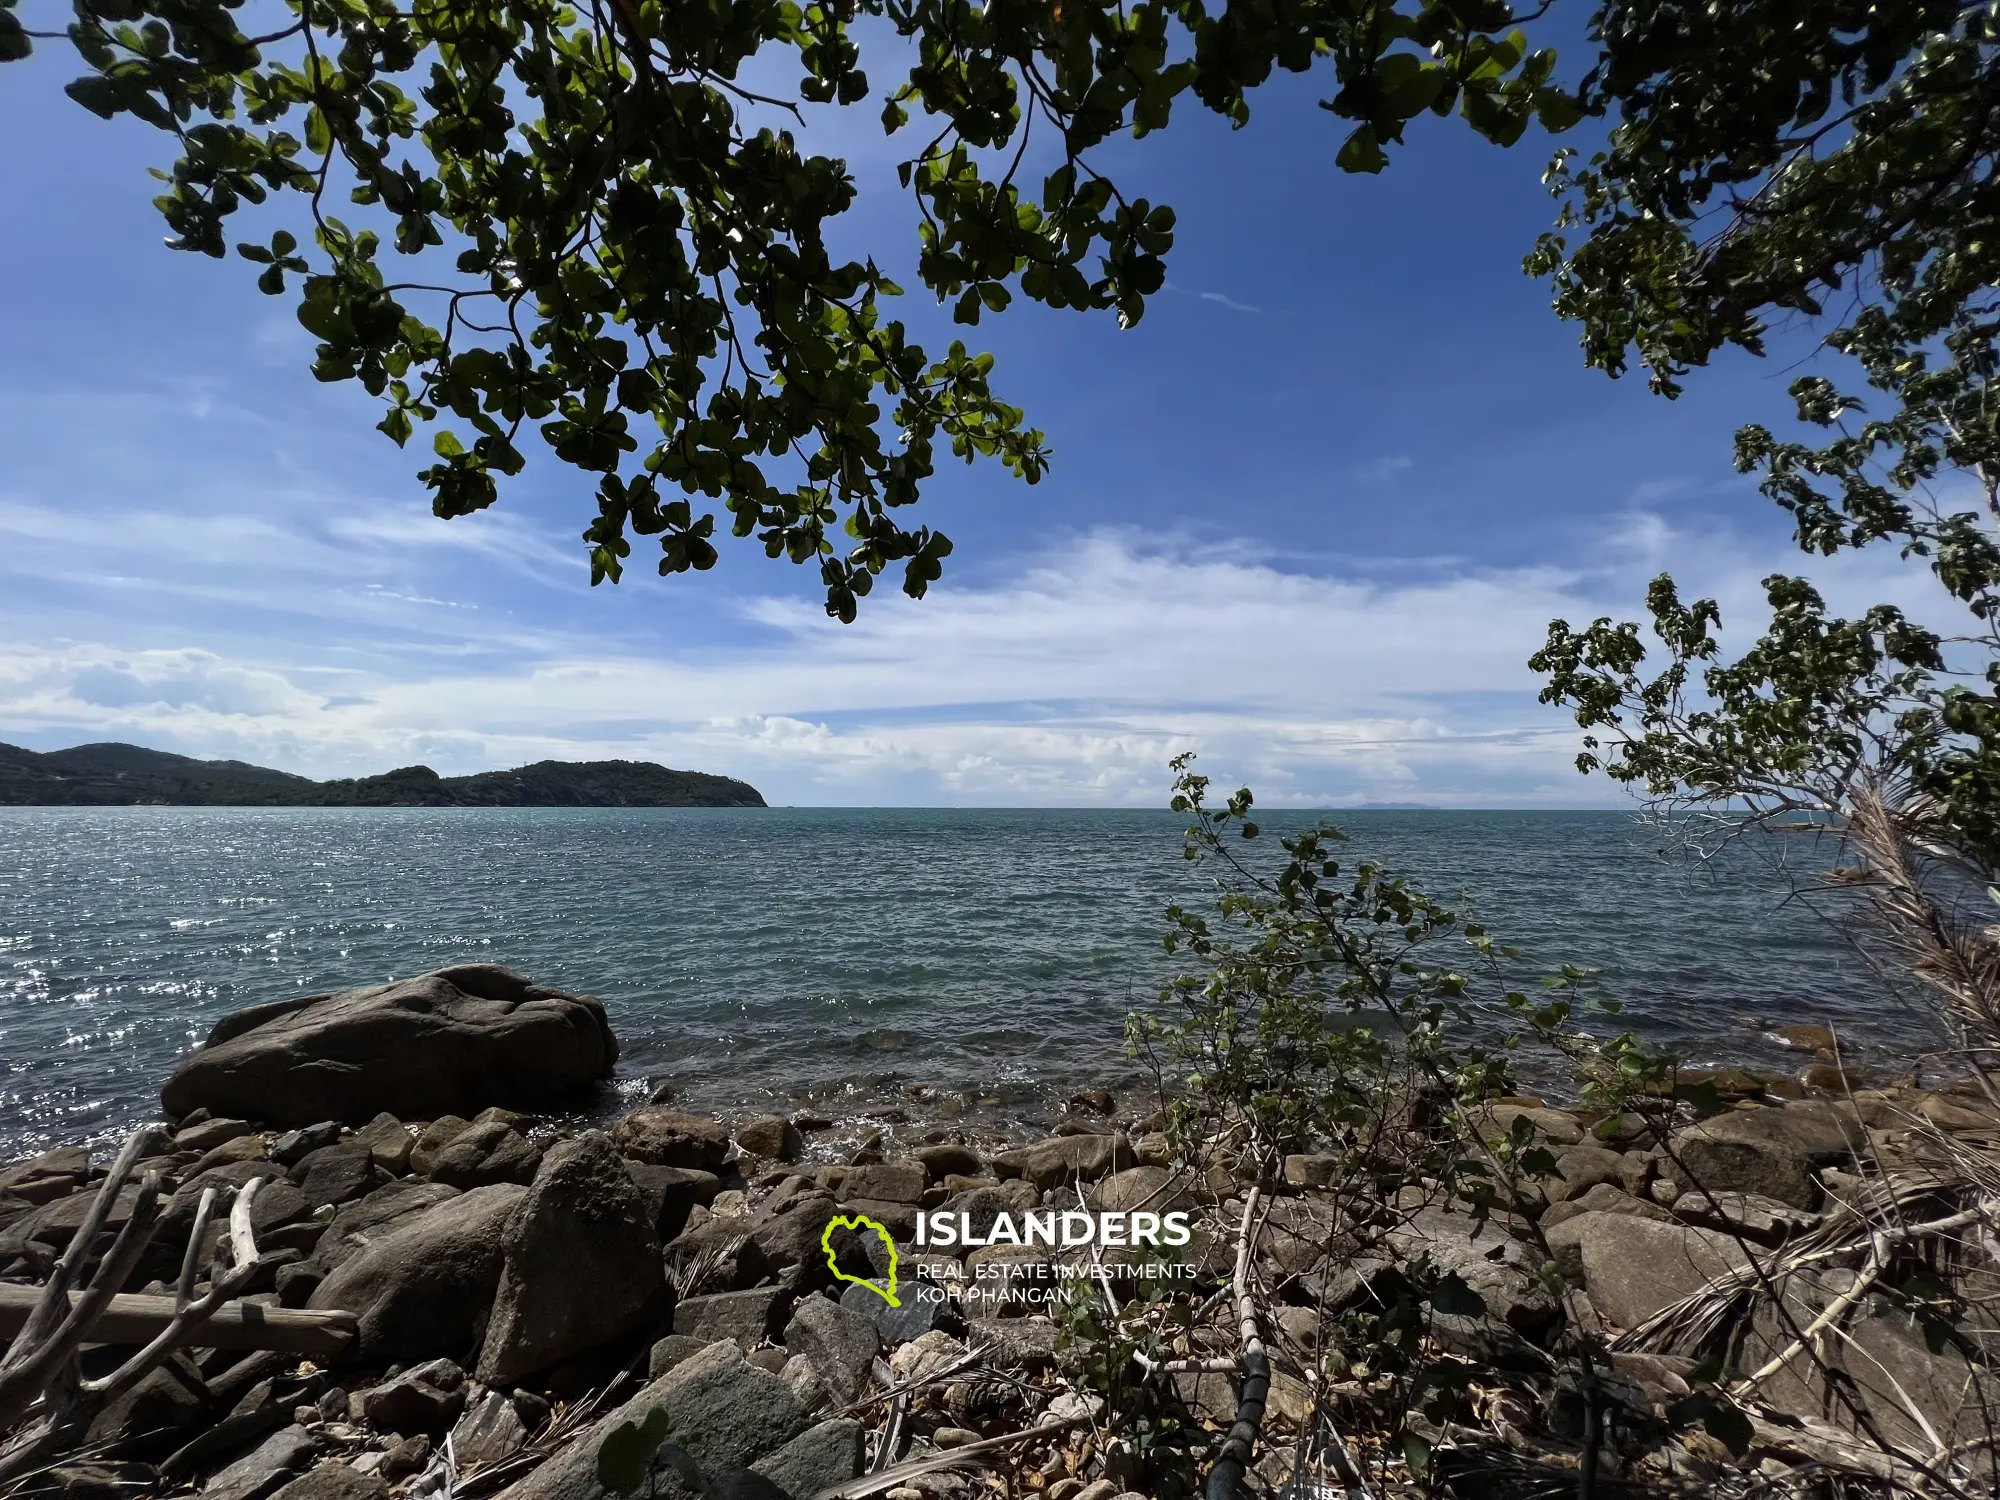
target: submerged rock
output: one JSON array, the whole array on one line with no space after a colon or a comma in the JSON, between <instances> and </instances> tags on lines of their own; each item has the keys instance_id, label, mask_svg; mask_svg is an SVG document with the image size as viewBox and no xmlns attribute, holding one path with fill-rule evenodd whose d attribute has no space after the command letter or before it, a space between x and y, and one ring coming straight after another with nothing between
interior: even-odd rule
<instances>
[{"instance_id":1,"label":"submerged rock","mask_svg":"<svg viewBox=\"0 0 2000 1500\"><path fill-rule=\"evenodd\" d=\"M600 1001L547 989L497 965L465 965L383 985L289 1000L239 1013L218 1023L203 1047L181 1064L161 1091L164 1106L173 1118L199 1109L277 1124L302 1125L334 1118L362 1125L384 1112L403 1118L430 1118L450 1111L470 1115L494 1103L534 1109L577 1092L610 1075L618 1050Z\"/></svg>"}]
</instances>

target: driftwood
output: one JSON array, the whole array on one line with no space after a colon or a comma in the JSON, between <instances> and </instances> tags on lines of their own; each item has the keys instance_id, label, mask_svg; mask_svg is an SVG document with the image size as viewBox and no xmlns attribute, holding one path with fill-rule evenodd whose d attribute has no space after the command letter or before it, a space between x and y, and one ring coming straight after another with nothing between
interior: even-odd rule
<instances>
[{"instance_id":1,"label":"driftwood","mask_svg":"<svg viewBox=\"0 0 2000 1500\"><path fill-rule=\"evenodd\" d=\"M201 1253L218 1202L213 1190L203 1193L173 1298L121 1294L152 1239L161 1214L159 1173L146 1173L125 1223L92 1273L88 1264L122 1190L154 1139L150 1126L131 1136L102 1183L87 1215L42 1287L0 1287L0 1333L13 1335L0 1362L0 1435L15 1434L0 1452L0 1483L45 1466L78 1444L99 1411L162 1365L176 1349L191 1344L318 1353L335 1353L352 1338L353 1318L347 1314L302 1313L241 1303L236 1299L280 1257L260 1255L255 1242L251 1213L262 1179L253 1178L235 1194L226 1239L203 1294L195 1296ZM78 1354L85 1344L143 1345L109 1375L83 1380Z\"/></svg>"}]
</instances>

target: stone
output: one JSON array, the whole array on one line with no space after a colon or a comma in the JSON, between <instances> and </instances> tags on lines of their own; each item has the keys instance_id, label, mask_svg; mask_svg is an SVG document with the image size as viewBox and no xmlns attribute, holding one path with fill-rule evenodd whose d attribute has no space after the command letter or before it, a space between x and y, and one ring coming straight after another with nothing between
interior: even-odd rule
<instances>
[{"instance_id":1,"label":"stone","mask_svg":"<svg viewBox=\"0 0 2000 1500\"><path fill-rule=\"evenodd\" d=\"M473 1112L495 1103L528 1110L556 1103L610 1076L618 1051L601 1002L541 987L498 965L463 965L383 985L287 1000L223 1018L200 1049L180 1064L161 1091L167 1114L177 1118L197 1108L290 1126L334 1118L358 1125L383 1112L407 1118Z\"/></svg>"},{"instance_id":2,"label":"stone","mask_svg":"<svg viewBox=\"0 0 2000 1500\"><path fill-rule=\"evenodd\" d=\"M420 1433L438 1437L452 1427L467 1403L465 1371L451 1359L439 1358L420 1365L380 1385L355 1394L350 1403L350 1411L357 1412L372 1428L405 1436Z\"/></svg>"},{"instance_id":3,"label":"stone","mask_svg":"<svg viewBox=\"0 0 2000 1500\"><path fill-rule=\"evenodd\" d=\"M415 1217L459 1195L459 1191L447 1185L415 1179L403 1179L380 1186L360 1201L342 1206L331 1219L313 1252L313 1261L330 1272L352 1256Z\"/></svg>"},{"instance_id":4,"label":"stone","mask_svg":"<svg viewBox=\"0 0 2000 1500\"><path fill-rule=\"evenodd\" d=\"M644 1163L714 1172L721 1167L730 1146L728 1133L718 1120L705 1116L651 1106L635 1109L615 1122L610 1133L613 1144L622 1155Z\"/></svg>"},{"instance_id":5,"label":"stone","mask_svg":"<svg viewBox=\"0 0 2000 1500\"><path fill-rule=\"evenodd\" d=\"M506 1183L526 1184L534 1179L541 1157L541 1151L510 1125L497 1121L471 1125L434 1156L430 1171L432 1180L463 1189Z\"/></svg>"},{"instance_id":6,"label":"stone","mask_svg":"<svg viewBox=\"0 0 2000 1500\"><path fill-rule=\"evenodd\" d=\"M720 1179L711 1172L644 1163L627 1160L626 1167L646 1206L663 1244L678 1235L688 1222L691 1210L696 1206L711 1204L721 1191Z\"/></svg>"},{"instance_id":7,"label":"stone","mask_svg":"<svg viewBox=\"0 0 2000 1500\"><path fill-rule=\"evenodd\" d=\"M673 1316L674 1332L709 1342L727 1337L746 1350L776 1335L784 1325L793 1299L789 1288L770 1286L684 1298L676 1304Z\"/></svg>"},{"instance_id":8,"label":"stone","mask_svg":"<svg viewBox=\"0 0 2000 1500\"><path fill-rule=\"evenodd\" d=\"M314 1151L338 1143L342 1135L342 1126L339 1120L324 1120L288 1131L278 1136L272 1144L271 1158L289 1167Z\"/></svg>"},{"instance_id":9,"label":"stone","mask_svg":"<svg viewBox=\"0 0 2000 1500\"><path fill-rule=\"evenodd\" d=\"M926 1170L919 1162L888 1162L848 1168L835 1191L836 1199L844 1205L856 1199L915 1205L920 1202L928 1182Z\"/></svg>"},{"instance_id":10,"label":"stone","mask_svg":"<svg viewBox=\"0 0 2000 1500\"><path fill-rule=\"evenodd\" d=\"M1578 1144L1563 1151L1557 1158L1557 1177L1541 1180L1539 1186L1547 1202L1554 1204L1582 1194L1599 1185L1618 1182L1624 1166L1623 1153L1590 1144Z\"/></svg>"},{"instance_id":11,"label":"stone","mask_svg":"<svg viewBox=\"0 0 2000 1500\"><path fill-rule=\"evenodd\" d=\"M1582 1195L1551 1205L1538 1220L1544 1233L1584 1213L1595 1212L1621 1213L1653 1219L1657 1222L1673 1222L1673 1215L1655 1204L1632 1197L1606 1182L1589 1188Z\"/></svg>"},{"instance_id":12,"label":"stone","mask_svg":"<svg viewBox=\"0 0 2000 1500\"><path fill-rule=\"evenodd\" d=\"M940 1143L921 1147L914 1152L914 1159L924 1167L929 1182L934 1184L953 1174L974 1177L982 1174L983 1164L977 1152L965 1145L953 1143Z\"/></svg>"},{"instance_id":13,"label":"stone","mask_svg":"<svg viewBox=\"0 0 2000 1500\"><path fill-rule=\"evenodd\" d=\"M1280 1179L1287 1186L1298 1188L1315 1188L1327 1186L1336 1180L1343 1170L1342 1158L1329 1154L1314 1154L1297 1153L1286 1156L1281 1166Z\"/></svg>"},{"instance_id":14,"label":"stone","mask_svg":"<svg viewBox=\"0 0 2000 1500\"><path fill-rule=\"evenodd\" d=\"M1820 1222L1822 1216L1773 1199L1745 1193L1692 1190L1681 1193L1672 1206L1672 1216L1680 1221L1736 1234L1759 1244L1774 1247Z\"/></svg>"},{"instance_id":15,"label":"stone","mask_svg":"<svg viewBox=\"0 0 2000 1500\"><path fill-rule=\"evenodd\" d=\"M365 1475L338 1461L327 1461L286 1484L275 1492L272 1500L385 1500L389 1489L378 1475Z\"/></svg>"},{"instance_id":16,"label":"stone","mask_svg":"<svg viewBox=\"0 0 2000 1500\"><path fill-rule=\"evenodd\" d=\"M91 1212L99 1189L93 1186L47 1203L18 1220L9 1229L10 1237L35 1241L51 1246L67 1246ZM127 1183L115 1197L105 1223L107 1230L119 1230L129 1221L140 1190L139 1183Z\"/></svg>"},{"instance_id":17,"label":"stone","mask_svg":"<svg viewBox=\"0 0 2000 1500\"><path fill-rule=\"evenodd\" d=\"M1836 1050L1837 1044L1835 1033L1828 1026L1812 1024L1797 1024L1774 1028L1769 1034L1785 1046L1801 1050L1832 1053Z\"/></svg>"},{"instance_id":18,"label":"stone","mask_svg":"<svg viewBox=\"0 0 2000 1500\"><path fill-rule=\"evenodd\" d=\"M434 1448L428 1437L420 1435L414 1437L401 1439L391 1444L385 1454L379 1472L387 1479L394 1480L421 1473L427 1466Z\"/></svg>"},{"instance_id":19,"label":"stone","mask_svg":"<svg viewBox=\"0 0 2000 1500\"><path fill-rule=\"evenodd\" d=\"M844 1403L856 1400L870 1388L869 1373L881 1343L874 1321L827 1298L814 1295L801 1300L786 1326L783 1341L788 1351L805 1355L836 1399Z\"/></svg>"},{"instance_id":20,"label":"stone","mask_svg":"<svg viewBox=\"0 0 2000 1500\"><path fill-rule=\"evenodd\" d=\"M359 1324L353 1354L364 1360L418 1359L466 1350L493 1300L503 1270L505 1226L529 1190L505 1184L473 1189L426 1210L346 1259L314 1292L308 1307L345 1309L356 1314Z\"/></svg>"},{"instance_id":21,"label":"stone","mask_svg":"<svg viewBox=\"0 0 2000 1500\"><path fill-rule=\"evenodd\" d=\"M1517 1120L1526 1119L1532 1143L1546 1145L1575 1145L1583 1139L1583 1128L1576 1118L1568 1112L1539 1106L1496 1102L1480 1107L1474 1114L1474 1121L1484 1139L1496 1143L1510 1138Z\"/></svg>"},{"instance_id":22,"label":"stone","mask_svg":"<svg viewBox=\"0 0 2000 1500\"><path fill-rule=\"evenodd\" d=\"M1188 1207L1188 1200L1184 1183L1177 1175L1157 1166L1140 1165L1118 1172L1104 1179L1089 1193L1088 1206L1097 1212L1129 1212L1135 1210L1164 1212Z\"/></svg>"},{"instance_id":23,"label":"stone","mask_svg":"<svg viewBox=\"0 0 2000 1500\"><path fill-rule=\"evenodd\" d=\"M318 1264L297 1263L278 1268L274 1280L274 1288L278 1295L280 1305L289 1308L302 1308L306 1306L312 1294L327 1275L326 1269Z\"/></svg>"},{"instance_id":24,"label":"stone","mask_svg":"<svg viewBox=\"0 0 2000 1500\"><path fill-rule=\"evenodd\" d=\"M1005 1319L980 1318L968 1320L969 1342L993 1349L993 1361L1001 1367L1045 1367L1054 1363L1056 1348L1056 1328L1045 1316Z\"/></svg>"},{"instance_id":25,"label":"stone","mask_svg":"<svg viewBox=\"0 0 2000 1500\"><path fill-rule=\"evenodd\" d=\"M883 1341L892 1346L911 1340L935 1327L939 1321L949 1315L950 1303L944 1286L906 1276L899 1282L897 1302L893 1305L867 1284L848 1283L840 1296L841 1305L871 1319Z\"/></svg>"},{"instance_id":26,"label":"stone","mask_svg":"<svg viewBox=\"0 0 2000 1500\"><path fill-rule=\"evenodd\" d=\"M675 1366L705 1349L714 1340L676 1333L662 1338L652 1346L649 1356L649 1380L657 1380Z\"/></svg>"},{"instance_id":27,"label":"stone","mask_svg":"<svg viewBox=\"0 0 2000 1500\"><path fill-rule=\"evenodd\" d=\"M528 1431L512 1400L500 1391L490 1390L468 1406L451 1431L453 1451L460 1465L490 1465L513 1454L526 1444Z\"/></svg>"},{"instance_id":28,"label":"stone","mask_svg":"<svg viewBox=\"0 0 2000 1500\"><path fill-rule=\"evenodd\" d=\"M654 1410L664 1413L667 1421L666 1441L678 1446L709 1476L747 1467L779 1450L808 1426L806 1412L785 1379L750 1365L735 1344L724 1339L679 1364L589 1428L576 1441L502 1493L503 1500L607 1500L596 1470L598 1449L609 1432L624 1424L643 1425ZM679 1482L664 1457L654 1465L660 1492L674 1494Z\"/></svg>"},{"instance_id":29,"label":"stone","mask_svg":"<svg viewBox=\"0 0 2000 1500\"><path fill-rule=\"evenodd\" d=\"M993 1169L999 1177L1024 1179L1043 1191L1062 1183L1077 1180L1089 1182L1137 1164L1129 1142L1121 1135L1091 1135L1058 1136L994 1156Z\"/></svg>"},{"instance_id":30,"label":"stone","mask_svg":"<svg viewBox=\"0 0 2000 1500\"><path fill-rule=\"evenodd\" d=\"M196 1124L187 1126L175 1133L173 1141L175 1150L205 1153L215 1147L243 1136L256 1134L256 1127L244 1120L231 1118L208 1118Z\"/></svg>"},{"instance_id":31,"label":"stone","mask_svg":"<svg viewBox=\"0 0 2000 1500\"><path fill-rule=\"evenodd\" d=\"M344 1203L362 1198L386 1180L368 1145L358 1141L349 1141L319 1148L305 1155L291 1168L290 1178L313 1208Z\"/></svg>"},{"instance_id":32,"label":"stone","mask_svg":"<svg viewBox=\"0 0 2000 1500\"><path fill-rule=\"evenodd\" d=\"M409 1168L420 1175L429 1175L439 1154L457 1137L472 1126L472 1121L453 1114L446 1114L426 1124L414 1139Z\"/></svg>"},{"instance_id":33,"label":"stone","mask_svg":"<svg viewBox=\"0 0 2000 1500\"><path fill-rule=\"evenodd\" d=\"M283 1483L288 1473L298 1468L318 1452L318 1442L303 1427L289 1426L268 1436L250 1452L239 1458L209 1478L201 1492L211 1500L259 1500Z\"/></svg>"},{"instance_id":34,"label":"stone","mask_svg":"<svg viewBox=\"0 0 2000 1500\"><path fill-rule=\"evenodd\" d=\"M1747 1264L1747 1257L1731 1239L1715 1232L1619 1213L1590 1212L1544 1232L1559 1267L1579 1273L1594 1308L1616 1326L1629 1329L1706 1285L1711 1279Z\"/></svg>"},{"instance_id":35,"label":"stone","mask_svg":"<svg viewBox=\"0 0 2000 1500\"><path fill-rule=\"evenodd\" d=\"M1710 1190L1760 1194L1800 1208L1814 1208L1818 1189L1811 1170L1816 1166L1844 1163L1866 1136L1859 1122L1851 1113L1844 1116L1832 1102L1815 1100L1778 1107L1731 1110L1688 1127L1674 1137L1674 1154L1679 1164L1667 1163L1662 1170L1684 1191L1697 1181Z\"/></svg>"},{"instance_id":36,"label":"stone","mask_svg":"<svg viewBox=\"0 0 2000 1500\"><path fill-rule=\"evenodd\" d=\"M851 1198L839 1204L841 1214L853 1217L866 1217L887 1231L892 1239L899 1243L909 1243L914 1239L920 1210L915 1203L864 1198ZM864 1231L865 1238L880 1238Z\"/></svg>"},{"instance_id":37,"label":"stone","mask_svg":"<svg viewBox=\"0 0 2000 1500\"><path fill-rule=\"evenodd\" d=\"M890 1358L892 1376L899 1383L922 1381L938 1374L949 1367L966 1353L966 1344L941 1330L931 1330L895 1349Z\"/></svg>"},{"instance_id":38,"label":"stone","mask_svg":"<svg viewBox=\"0 0 2000 1500\"><path fill-rule=\"evenodd\" d=\"M791 1121L781 1116L759 1116L748 1120L738 1127L735 1138L738 1146L744 1152L782 1162L796 1161L804 1152L803 1136Z\"/></svg>"},{"instance_id":39,"label":"stone","mask_svg":"<svg viewBox=\"0 0 2000 1500\"><path fill-rule=\"evenodd\" d=\"M383 1112L355 1132L354 1140L367 1146L377 1166L393 1175L400 1175L409 1170L415 1140L408 1126L391 1113Z\"/></svg>"},{"instance_id":40,"label":"stone","mask_svg":"<svg viewBox=\"0 0 2000 1500\"><path fill-rule=\"evenodd\" d=\"M821 1193L801 1195L776 1214L752 1226L749 1239L770 1269L782 1272L794 1266L805 1265L811 1286L830 1278L820 1241L829 1221L838 1211L832 1196Z\"/></svg>"},{"instance_id":41,"label":"stone","mask_svg":"<svg viewBox=\"0 0 2000 1500\"><path fill-rule=\"evenodd\" d=\"M864 1460L864 1427L852 1418L835 1417L812 1426L751 1466L753 1471L772 1481L788 1495L806 1500L827 1489L858 1477Z\"/></svg>"},{"instance_id":42,"label":"stone","mask_svg":"<svg viewBox=\"0 0 2000 1500\"><path fill-rule=\"evenodd\" d=\"M1385 1235L1385 1245L1404 1262L1425 1260L1440 1273L1456 1273L1485 1305L1488 1315L1514 1332L1533 1338L1557 1316L1556 1299L1539 1276L1540 1252L1509 1233L1505 1219L1496 1215L1479 1224L1470 1215L1433 1207L1419 1211Z\"/></svg>"},{"instance_id":43,"label":"stone","mask_svg":"<svg viewBox=\"0 0 2000 1500\"><path fill-rule=\"evenodd\" d=\"M478 1378L489 1385L510 1385L584 1351L633 1334L662 1317L667 1309L667 1289L659 1241L635 1185L605 1133L589 1131L552 1146L504 1234L504 1265L477 1370Z\"/></svg>"},{"instance_id":44,"label":"stone","mask_svg":"<svg viewBox=\"0 0 2000 1500\"><path fill-rule=\"evenodd\" d=\"M179 1445L179 1436L203 1420L209 1410L210 1396L191 1362L183 1355L160 1366L106 1406L92 1419L82 1444L93 1456L146 1457L163 1454Z\"/></svg>"},{"instance_id":45,"label":"stone","mask_svg":"<svg viewBox=\"0 0 2000 1500\"><path fill-rule=\"evenodd\" d=\"M205 1152L188 1170L195 1175L226 1165L239 1162L262 1162L271 1160L262 1136L253 1133L239 1136L226 1141Z\"/></svg>"}]
</instances>

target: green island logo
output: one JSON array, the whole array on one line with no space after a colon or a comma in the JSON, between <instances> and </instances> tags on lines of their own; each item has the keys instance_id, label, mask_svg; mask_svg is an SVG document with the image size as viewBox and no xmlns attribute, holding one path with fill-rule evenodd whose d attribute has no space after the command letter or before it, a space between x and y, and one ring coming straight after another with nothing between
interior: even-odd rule
<instances>
[{"instance_id":1,"label":"green island logo","mask_svg":"<svg viewBox=\"0 0 2000 1500\"><path fill-rule=\"evenodd\" d=\"M898 1256L893 1238L884 1226L865 1216L835 1216L828 1222L821 1236L821 1246L829 1267L836 1280L865 1286L879 1295L892 1307L901 1307L896 1293ZM873 1231L887 1248L889 1263L886 1289L874 1280L849 1274L841 1270L837 1263L837 1254L831 1243L832 1234L841 1227Z\"/></svg>"}]
</instances>

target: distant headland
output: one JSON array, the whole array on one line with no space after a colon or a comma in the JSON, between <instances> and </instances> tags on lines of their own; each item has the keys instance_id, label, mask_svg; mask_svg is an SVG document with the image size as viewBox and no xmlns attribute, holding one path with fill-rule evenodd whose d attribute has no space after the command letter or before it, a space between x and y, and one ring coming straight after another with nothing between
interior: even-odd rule
<instances>
[{"instance_id":1,"label":"distant headland","mask_svg":"<svg viewBox=\"0 0 2000 1500\"><path fill-rule=\"evenodd\" d=\"M233 760L201 760L122 743L95 743L42 754L0 743L0 805L353 806L515 806L764 807L766 802L755 788L735 778L626 760L583 762L542 761L512 770L443 778L427 766L415 765L364 778L322 781Z\"/></svg>"}]
</instances>

